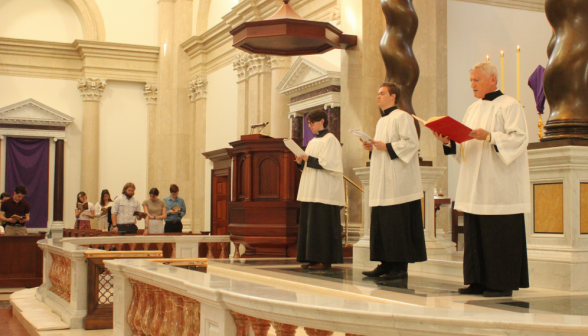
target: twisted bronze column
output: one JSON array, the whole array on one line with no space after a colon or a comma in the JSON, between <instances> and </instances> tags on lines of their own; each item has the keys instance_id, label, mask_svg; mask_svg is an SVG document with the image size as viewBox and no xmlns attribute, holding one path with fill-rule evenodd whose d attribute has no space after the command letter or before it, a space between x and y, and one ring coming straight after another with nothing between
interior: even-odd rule
<instances>
[{"instance_id":1,"label":"twisted bronze column","mask_svg":"<svg viewBox=\"0 0 588 336\"><path fill-rule=\"evenodd\" d=\"M419 76L419 67L413 52L412 46L418 29L418 18L413 6L412 0L381 0L381 5L385 16L387 27L380 44L380 48L387 72L386 81L396 84L401 90L400 100L398 106L401 109L411 114L415 114L412 104L412 98ZM416 125L420 136L420 129L418 123Z\"/></svg>"},{"instance_id":2,"label":"twisted bronze column","mask_svg":"<svg viewBox=\"0 0 588 336\"><path fill-rule=\"evenodd\" d=\"M546 131L542 141L569 139L588 139L588 4L588 0L545 0L546 15L554 31L554 34L548 46L549 61L545 72L544 83L545 94L551 108L551 114L545 127Z\"/></svg>"}]
</instances>

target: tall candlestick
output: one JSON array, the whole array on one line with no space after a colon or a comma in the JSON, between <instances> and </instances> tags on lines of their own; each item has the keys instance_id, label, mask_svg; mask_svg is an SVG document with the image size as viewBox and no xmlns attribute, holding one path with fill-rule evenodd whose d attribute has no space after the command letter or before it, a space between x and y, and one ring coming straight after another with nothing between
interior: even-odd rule
<instances>
[{"instance_id":1,"label":"tall candlestick","mask_svg":"<svg viewBox=\"0 0 588 336\"><path fill-rule=\"evenodd\" d=\"M520 46L517 46L517 99L519 102L520 104L521 98L521 81L520 74L521 76L520 59Z\"/></svg>"},{"instance_id":2,"label":"tall candlestick","mask_svg":"<svg viewBox=\"0 0 588 336\"><path fill-rule=\"evenodd\" d=\"M505 92L505 66L504 51L501 51L501 89L504 94Z\"/></svg>"}]
</instances>

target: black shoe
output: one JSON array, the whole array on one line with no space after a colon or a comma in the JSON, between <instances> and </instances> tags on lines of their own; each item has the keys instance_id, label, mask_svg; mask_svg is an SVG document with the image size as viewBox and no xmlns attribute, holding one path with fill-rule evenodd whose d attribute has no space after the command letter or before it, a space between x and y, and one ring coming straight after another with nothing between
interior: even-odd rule
<instances>
[{"instance_id":1,"label":"black shoe","mask_svg":"<svg viewBox=\"0 0 588 336\"><path fill-rule=\"evenodd\" d=\"M382 277L390 280L405 279L409 278L408 277L408 273L405 271L392 271L388 273L383 275Z\"/></svg>"},{"instance_id":2,"label":"black shoe","mask_svg":"<svg viewBox=\"0 0 588 336\"><path fill-rule=\"evenodd\" d=\"M499 291L493 290L486 290L483 292L483 296L486 297L512 297L512 290Z\"/></svg>"},{"instance_id":3,"label":"black shoe","mask_svg":"<svg viewBox=\"0 0 588 336\"><path fill-rule=\"evenodd\" d=\"M477 283L473 283L475 284L472 284L468 287L458 289L459 294L466 295L480 295L484 294L486 289L483 285Z\"/></svg>"},{"instance_id":4,"label":"black shoe","mask_svg":"<svg viewBox=\"0 0 588 336\"><path fill-rule=\"evenodd\" d=\"M390 271L389 267L384 266L383 264L379 264L374 270L370 271L366 271L362 272L362 274L368 277L379 277L390 272Z\"/></svg>"}]
</instances>

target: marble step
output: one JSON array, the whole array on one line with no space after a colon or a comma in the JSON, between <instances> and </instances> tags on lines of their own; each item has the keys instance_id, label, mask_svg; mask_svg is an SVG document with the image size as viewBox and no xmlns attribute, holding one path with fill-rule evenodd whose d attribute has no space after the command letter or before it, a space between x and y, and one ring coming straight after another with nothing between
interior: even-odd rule
<instances>
[{"instance_id":1,"label":"marble step","mask_svg":"<svg viewBox=\"0 0 588 336\"><path fill-rule=\"evenodd\" d=\"M53 313L49 307L35 298L35 289L29 289L13 293L10 298L10 301L13 307L13 314L23 326L28 331L30 335L39 335L44 331L69 329L68 325L62 321L60 317Z\"/></svg>"}]
</instances>

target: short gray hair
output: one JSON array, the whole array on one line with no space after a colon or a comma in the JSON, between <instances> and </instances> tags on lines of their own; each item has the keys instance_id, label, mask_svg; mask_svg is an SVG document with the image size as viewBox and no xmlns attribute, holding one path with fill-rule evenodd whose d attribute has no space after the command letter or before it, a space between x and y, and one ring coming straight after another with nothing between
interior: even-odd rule
<instances>
[{"instance_id":1,"label":"short gray hair","mask_svg":"<svg viewBox=\"0 0 588 336\"><path fill-rule=\"evenodd\" d=\"M476 64L475 64L470 71L471 72L475 70L478 70L482 72L486 77L491 78L492 76L497 77L498 75L498 71L496 67L492 63L488 62L480 62Z\"/></svg>"}]
</instances>

